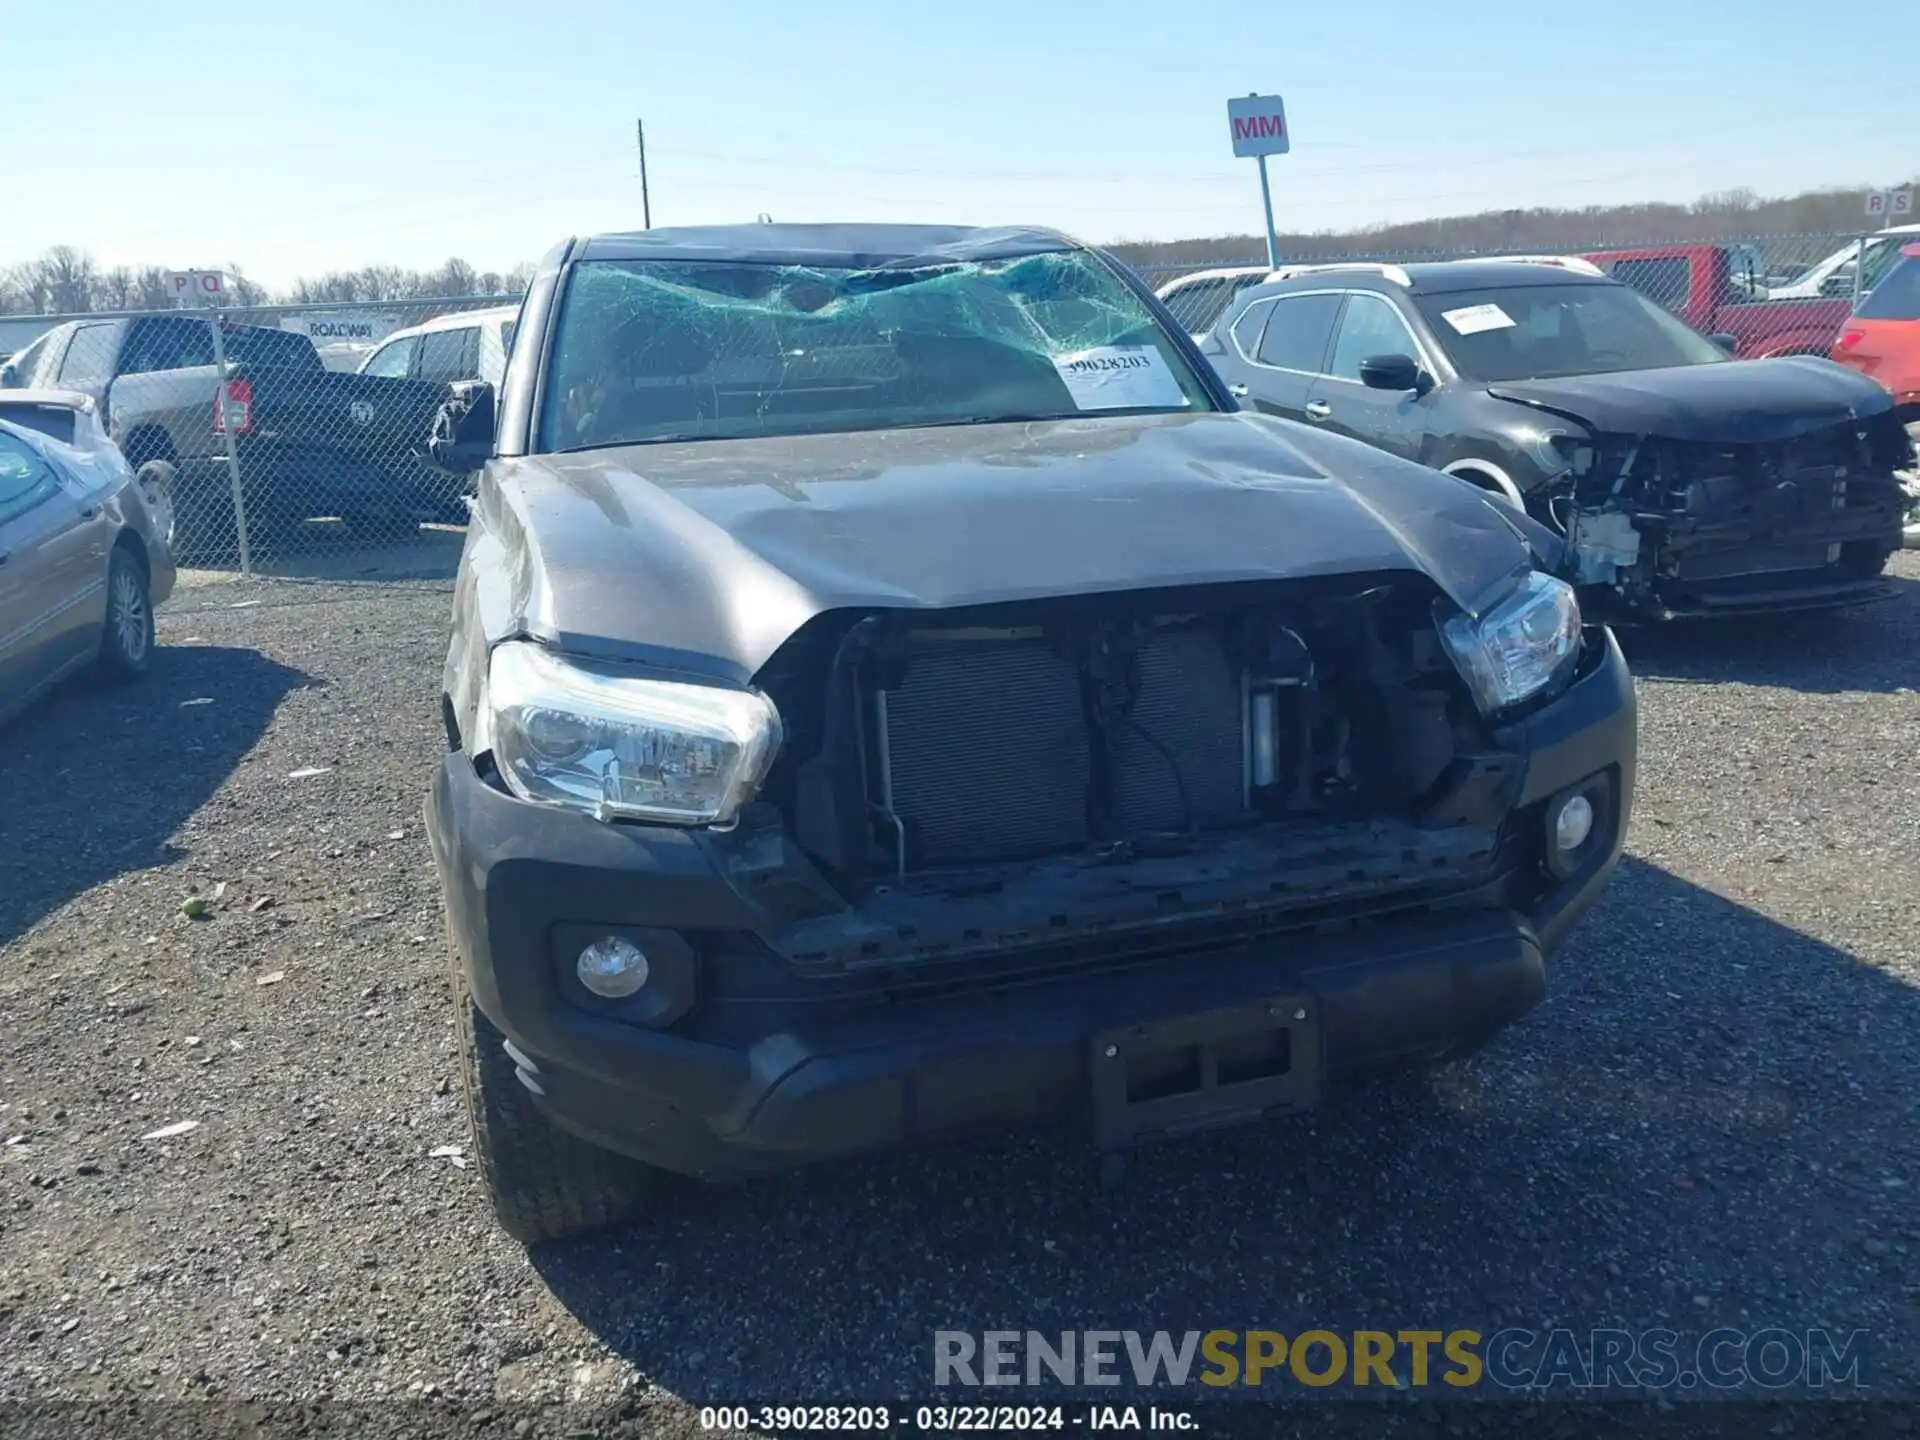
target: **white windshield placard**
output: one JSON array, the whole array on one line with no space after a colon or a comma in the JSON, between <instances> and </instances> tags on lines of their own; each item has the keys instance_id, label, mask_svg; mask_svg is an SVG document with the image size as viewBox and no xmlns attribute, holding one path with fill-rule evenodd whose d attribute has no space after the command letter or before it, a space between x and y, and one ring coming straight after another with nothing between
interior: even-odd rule
<instances>
[{"instance_id":1,"label":"white windshield placard","mask_svg":"<svg viewBox=\"0 0 1920 1440\"><path fill-rule=\"evenodd\" d=\"M1077 408L1084 411L1141 408L1179 408L1190 403L1159 350L1150 346L1111 346L1093 348L1050 357Z\"/></svg>"},{"instance_id":2,"label":"white windshield placard","mask_svg":"<svg viewBox=\"0 0 1920 1440\"><path fill-rule=\"evenodd\" d=\"M1488 303L1444 311L1442 316L1460 335L1469 335L1486 331L1513 327L1518 323L1497 304Z\"/></svg>"}]
</instances>

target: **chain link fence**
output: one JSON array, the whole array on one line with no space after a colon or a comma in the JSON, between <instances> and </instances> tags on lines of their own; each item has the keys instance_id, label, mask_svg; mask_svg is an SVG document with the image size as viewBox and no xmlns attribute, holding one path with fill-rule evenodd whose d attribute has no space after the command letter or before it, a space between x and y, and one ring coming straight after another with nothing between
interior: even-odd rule
<instances>
[{"instance_id":1,"label":"chain link fence","mask_svg":"<svg viewBox=\"0 0 1920 1440\"><path fill-rule=\"evenodd\" d=\"M1856 301L1899 259L1902 244L1920 239L1920 233L1891 231L1875 234L1813 234L1745 238L1715 242L1591 247L1557 254L1588 260L1612 277L1642 292L1705 334L1731 336L1743 358L1800 353L1826 354ZM1272 273L1258 256L1241 256L1199 264L1135 266L1187 329L1197 334L1207 331L1240 288L1263 281ZM1457 250L1414 252L1376 251L1303 256L1282 264L1323 265L1358 262L1400 264L1509 256L1516 251Z\"/></svg>"},{"instance_id":2,"label":"chain link fence","mask_svg":"<svg viewBox=\"0 0 1920 1440\"><path fill-rule=\"evenodd\" d=\"M173 501L176 554L189 566L252 572L298 556L352 555L418 540L421 527L462 526L474 477L447 474L424 458L433 418L456 384L500 380L513 337L518 295L45 317L32 341L5 364L5 385L85 391L102 405L109 430L151 489L164 489ZM1920 234L1910 227L1876 234L1804 234L1657 245L1596 246L1569 252L1647 295L1705 334L1723 336L1742 357L1828 352L1851 309ZM1159 264L1142 257L1135 267L1188 330L1204 333L1240 289L1271 274L1257 253L1205 263ZM1294 264L1411 263L1513 254L1509 251L1328 252L1294 257ZM12 335L31 319L9 316Z\"/></svg>"},{"instance_id":3,"label":"chain link fence","mask_svg":"<svg viewBox=\"0 0 1920 1440\"><path fill-rule=\"evenodd\" d=\"M449 474L427 462L425 451L437 411L462 381L501 381L519 297L479 297L379 304L96 315L55 325L7 363L5 384L90 393L103 409L107 427L148 489L171 499L175 556L187 566L248 571L292 556L393 546L418 538L421 526L462 526L473 477Z\"/></svg>"}]
</instances>

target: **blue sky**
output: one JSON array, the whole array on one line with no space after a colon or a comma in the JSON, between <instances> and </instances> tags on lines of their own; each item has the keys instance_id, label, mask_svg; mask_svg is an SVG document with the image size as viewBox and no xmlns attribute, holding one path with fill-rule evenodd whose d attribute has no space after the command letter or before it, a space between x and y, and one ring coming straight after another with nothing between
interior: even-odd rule
<instances>
[{"instance_id":1,"label":"blue sky","mask_svg":"<svg viewBox=\"0 0 1920 1440\"><path fill-rule=\"evenodd\" d=\"M486 269L530 259L565 234L640 224L634 118L645 117L656 224L828 218L1048 223L1099 241L1256 231L1260 222L1254 162L1230 158L1225 97L1260 90L1286 95L1295 153L1273 163L1281 227L1336 228L1497 207L1678 199L1739 185L1777 194L1826 183L1889 184L1920 171L1908 68L1920 45L1920 7L1874 7L1856 25L1788 0L1621 0L1599 7L1527 0L1263 6L1124 0L1095 4L968 0L966 4L851 3L463 0L269 0L190 7L147 0L0 0L0 51L8 58L9 142L0 151L0 265L65 241L109 263L229 264L275 286L319 270L378 261L425 267L457 254ZM1873 56L1899 57L1876 81Z\"/></svg>"}]
</instances>

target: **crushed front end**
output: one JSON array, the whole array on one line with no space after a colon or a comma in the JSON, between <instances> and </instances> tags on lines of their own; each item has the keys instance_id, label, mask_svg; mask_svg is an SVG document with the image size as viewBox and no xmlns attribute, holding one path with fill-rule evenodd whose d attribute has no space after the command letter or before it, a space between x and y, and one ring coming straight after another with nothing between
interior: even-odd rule
<instances>
[{"instance_id":1,"label":"crushed front end","mask_svg":"<svg viewBox=\"0 0 1920 1440\"><path fill-rule=\"evenodd\" d=\"M1609 599L1618 618L1657 619L1850 605L1883 598L1892 592L1881 576L1889 556L1901 547L1913 459L1912 441L1891 411L1785 438L1740 444L1601 434L1566 448L1571 468L1546 492L1547 507L1569 540L1567 576L1591 598Z\"/></svg>"},{"instance_id":2,"label":"crushed front end","mask_svg":"<svg viewBox=\"0 0 1920 1440\"><path fill-rule=\"evenodd\" d=\"M1492 719L1448 648L1445 602L1423 577L1395 575L1053 599L961 611L828 611L782 645L754 681L778 712L784 740L756 796L728 827L688 833L523 804L460 752L447 757L430 807L435 849L476 1000L510 1037L523 1080L560 1125L653 1163L702 1175L761 1168L1080 1110L1108 1146L1314 1104L1327 1077L1386 1062L1466 1052L1530 1010L1545 994L1545 958L1599 894L1620 852L1636 769L1632 685L1610 633L1574 622L1569 655L1549 687ZM623 938L652 958L653 998L598 998L572 978L576 954L601 935Z\"/></svg>"}]
</instances>

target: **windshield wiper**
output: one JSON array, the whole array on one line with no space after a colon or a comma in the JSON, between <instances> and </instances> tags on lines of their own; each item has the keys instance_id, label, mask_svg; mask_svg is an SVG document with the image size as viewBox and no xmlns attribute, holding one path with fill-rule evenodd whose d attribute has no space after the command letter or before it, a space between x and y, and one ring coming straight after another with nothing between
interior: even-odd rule
<instances>
[{"instance_id":1,"label":"windshield wiper","mask_svg":"<svg viewBox=\"0 0 1920 1440\"><path fill-rule=\"evenodd\" d=\"M651 435L643 437L618 437L562 447L550 453L568 454L638 445L693 442L726 439L735 437L689 432L676 432L663 435Z\"/></svg>"}]
</instances>

